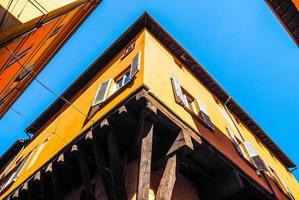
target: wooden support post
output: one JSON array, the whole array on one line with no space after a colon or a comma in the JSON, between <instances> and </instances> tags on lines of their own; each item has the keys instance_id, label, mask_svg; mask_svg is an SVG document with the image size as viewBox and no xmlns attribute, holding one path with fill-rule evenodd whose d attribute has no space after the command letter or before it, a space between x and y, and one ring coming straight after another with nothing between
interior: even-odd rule
<instances>
[{"instance_id":1,"label":"wooden support post","mask_svg":"<svg viewBox=\"0 0 299 200\"><path fill-rule=\"evenodd\" d=\"M53 199L52 196L53 198L52 188L50 184L49 183L49 177L47 177L48 175L40 171L41 172L38 172L35 178L35 180L40 180L41 191L42 199L45 200L49 200Z\"/></svg>"},{"instance_id":2,"label":"wooden support post","mask_svg":"<svg viewBox=\"0 0 299 200\"><path fill-rule=\"evenodd\" d=\"M55 164L51 163L49 163L45 171L45 173L49 175L51 178L52 187L53 191L53 196L55 200L61 200L63 199L63 195L61 189L62 191L62 186L60 184L59 179L58 181L57 166Z\"/></svg>"},{"instance_id":3,"label":"wooden support post","mask_svg":"<svg viewBox=\"0 0 299 200\"><path fill-rule=\"evenodd\" d=\"M162 178L160 182L156 197L156 200L170 200L172 195L172 194L176 179L177 163L177 155L174 154L174 155L169 158L166 165Z\"/></svg>"},{"instance_id":4,"label":"wooden support post","mask_svg":"<svg viewBox=\"0 0 299 200\"><path fill-rule=\"evenodd\" d=\"M156 118L156 107L154 106L149 102L147 102L145 107L141 115L140 128L138 143L139 145L141 142L140 155L139 168L138 175L137 198L137 200L148 200L148 199L150 184L151 165L152 153L153 132L154 122Z\"/></svg>"},{"instance_id":5,"label":"wooden support post","mask_svg":"<svg viewBox=\"0 0 299 200\"><path fill-rule=\"evenodd\" d=\"M25 199L23 200L30 199L29 197L28 182L27 181L21 186L20 191L20 199Z\"/></svg>"},{"instance_id":6,"label":"wooden support post","mask_svg":"<svg viewBox=\"0 0 299 200\"><path fill-rule=\"evenodd\" d=\"M126 106L122 105L124 106L121 106L118 110L118 112L117 119L122 121L122 123L124 123L132 127L136 127L137 126L135 118L133 117L131 113L127 110Z\"/></svg>"},{"instance_id":7,"label":"wooden support post","mask_svg":"<svg viewBox=\"0 0 299 200\"><path fill-rule=\"evenodd\" d=\"M125 184L125 178L123 173L124 167L124 163L121 157L120 156L119 143L117 138L113 129L110 124L110 128L109 131L107 135L107 144L109 159L109 163L111 172L112 172L115 190L117 198L117 199L126 200L127 196Z\"/></svg>"},{"instance_id":8,"label":"wooden support post","mask_svg":"<svg viewBox=\"0 0 299 200\"><path fill-rule=\"evenodd\" d=\"M106 167L104 166L107 164L105 159L104 156L102 146L103 146L97 139L95 135L94 137L94 132L93 132L90 130L86 135L85 140L92 146L92 150L95 160L97 168L97 170L101 177L105 188L106 193L108 196L110 200L117 200L117 196L116 195L114 186L113 181L114 183L111 171Z\"/></svg>"},{"instance_id":9,"label":"wooden support post","mask_svg":"<svg viewBox=\"0 0 299 200\"><path fill-rule=\"evenodd\" d=\"M179 150L180 150L180 153L185 154L193 150L193 145L191 137L189 133L188 134L186 130L181 129L181 130L176 139L169 150L167 154L167 156L168 156Z\"/></svg>"},{"instance_id":10,"label":"wooden support post","mask_svg":"<svg viewBox=\"0 0 299 200\"><path fill-rule=\"evenodd\" d=\"M94 193L91 182L91 178L89 170L88 164L82 154L80 153L77 145L73 145L71 151L71 152L75 154L78 160L78 162L80 170L81 177L83 182L84 190L86 195L86 199L91 200L95 199L94 198Z\"/></svg>"}]
</instances>

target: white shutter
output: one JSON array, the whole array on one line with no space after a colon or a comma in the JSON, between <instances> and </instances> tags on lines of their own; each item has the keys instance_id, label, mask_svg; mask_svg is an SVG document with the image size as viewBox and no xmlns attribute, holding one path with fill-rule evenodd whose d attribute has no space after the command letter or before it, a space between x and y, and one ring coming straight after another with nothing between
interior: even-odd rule
<instances>
[{"instance_id":1,"label":"white shutter","mask_svg":"<svg viewBox=\"0 0 299 200\"><path fill-rule=\"evenodd\" d=\"M140 69L141 54L139 51L138 53L133 59L131 63L130 72L130 78L131 80Z\"/></svg>"},{"instance_id":2,"label":"white shutter","mask_svg":"<svg viewBox=\"0 0 299 200\"><path fill-rule=\"evenodd\" d=\"M245 148L247 151L247 152L251 158L257 156L258 156L258 154L254 147L250 142L246 141L243 142Z\"/></svg>"},{"instance_id":3,"label":"white shutter","mask_svg":"<svg viewBox=\"0 0 299 200\"><path fill-rule=\"evenodd\" d=\"M102 82L97 92L93 102L92 106L94 106L101 103L105 101L108 95L109 90L112 80L113 79L109 79L109 80Z\"/></svg>"},{"instance_id":4,"label":"white shutter","mask_svg":"<svg viewBox=\"0 0 299 200\"><path fill-rule=\"evenodd\" d=\"M196 101L200 110L200 112L198 113L202 119L208 127L210 127L213 131L214 129L214 125L211 120L209 115L208 112L207 108L202 104L201 103L198 98L197 100L196 98Z\"/></svg>"},{"instance_id":5,"label":"white shutter","mask_svg":"<svg viewBox=\"0 0 299 200\"><path fill-rule=\"evenodd\" d=\"M256 168L260 171L267 171L267 169L264 162L260 156L258 154L256 150L253 145L249 142L248 141L244 141L244 143L243 143L245 148L251 159L251 160Z\"/></svg>"},{"instance_id":6,"label":"white shutter","mask_svg":"<svg viewBox=\"0 0 299 200\"><path fill-rule=\"evenodd\" d=\"M281 183L285 190L291 198L293 200L295 200L294 197L287 186L285 182L277 172L275 170L275 173L277 177Z\"/></svg>"},{"instance_id":7,"label":"white shutter","mask_svg":"<svg viewBox=\"0 0 299 200\"><path fill-rule=\"evenodd\" d=\"M185 101L184 96L182 90L182 89L179 82L174 75L172 75L171 80L173 90L175 98L175 101L180 104L183 105L185 105Z\"/></svg>"},{"instance_id":8,"label":"white shutter","mask_svg":"<svg viewBox=\"0 0 299 200\"><path fill-rule=\"evenodd\" d=\"M203 112L207 115L209 116L207 108L198 100L200 99L196 99L196 101L201 112Z\"/></svg>"},{"instance_id":9,"label":"white shutter","mask_svg":"<svg viewBox=\"0 0 299 200\"><path fill-rule=\"evenodd\" d=\"M226 126L226 129L231 139L234 144L234 145L238 146L239 144L236 138L235 137L234 132L229 128L231 127Z\"/></svg>"},{"instance_id":10,"label":"white shutter","mask_svg":"<svg viewBox=\"0 0 299 200\"><path fill-rule=\"evenodd\" d=\"M236 138L234 133L229 126L226 126L226 129L231 139L235 146L235 149L236 147L238 153L243 157L245 157L245 155L242 149L242 146L241 146Z\"/></svg>"},{"instance_id":11,"label":"white shutter","mask_svg":"<svg viewBox=\"0 0 299 200\"><path fill-rule=\"evenodd\" d=\"M187 96L183 94L184 103L183 101L184 105L185 106L189 109L193 109L191 108L190 108L187 98Z\"/></svg>"}]
</instances>

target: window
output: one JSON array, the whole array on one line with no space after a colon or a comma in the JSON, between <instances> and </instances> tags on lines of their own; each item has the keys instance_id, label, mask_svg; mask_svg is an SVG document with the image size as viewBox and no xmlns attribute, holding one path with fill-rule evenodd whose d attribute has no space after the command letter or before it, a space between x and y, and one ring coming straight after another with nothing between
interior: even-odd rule
<instances>
[{"instance_id":1,"label":"window","mask_svg":"<svg viewBox=\"0 0 299 200\"><path fill-rule=\"evenodd\" d=\"M141 58L141 54L139 51L136 56L133 59L131 63L130 70L130 79L132 79L140 69Z\"/></svg>"},{"instance_id":2,"label":"window","mask_svg":"<svg viewBox=\"0 0 299 200\"><path fill-rule=\"evenodd\" d=\"M21 171L25 165L28 160L31 156L33 152L32 150L18 165L11 173L8 179L1 185L0 192L3 190L12 183L18 178Z\"/></svg>"},{"instance_id":3,"label":"window","mask_svg":"<svg viewBox=\"0 0 299 200\"><path fill-rule=\"evenodd\" d=\"M287 186L285 182L277 172L271 168L270 169L272 172L273 177L275 181L275 182L279 188L293 200L295 200L294 196L292 194Z\"/></svg>"},{"instance_id":4,"label":"window","mask_svg":"<svg viewBox=\"0 0 299 200\"><path fill-rule=\"evenodd\" d=\"M101 83L100 87L99 87L95 97L93 101L92 107L93 106L97 105L105 101L108 96L108 94L112 80L113 79L108 79L110 80L107 80Z\"/></svg>"},{"instance_id":5,"label":"window","mask_svg":"<svg viewBox=\"0 0 299 200\"><path fill-rule=\"evenodd\" d=\"M242 148L241 141L239 140L237 140L239 139L235 137L235 134L232 129L228 126L226 126L226 129L237 151L242 157L246 158L246 156Z\"/></svg>"},{"instance_id":6,"label":"window","mask_svg":"<svg viewBox=\"0 0 299 200\"><path fill-rule=\"evenodd\" d=\"M130 70L129 70L119 78L117 79L116 84L117 89L121 88L122 87L127 83L129 82L130 78Z\"/></svg>"},{"instance_id":7,"label":"window","mask_svg":"<svg viewBox=\"0 0 299 200\"><path fill-rule=\"evenodd\" d=\"M19 80L19 81L23 79L33 71L33 65L31 64L27 66L26 66L24 70L23 68L21 72L20 72L18 80Z\"/></svg>"},{"instance_id":8,"label":"window","mask_svg":"<svg viewBox=\"0 0 299 200\"><path fill-rule=\"evenodd\" d=\"M61 29L63 26L63 24L61 25L56 28L49 34L48 39L52 37L58 33Z\"/></svg>"},{"instance_id":9,"label":"window","mask_svg":"<svg viewBox=\"0 0 299 200\"><path fill-rule=\"evenodd\" d=\"M212 122L210 118L210 116L208 112L208 109L198 100L200 99L196 99L197 105L199 108L199 113L198 113L200 118L206 125L207 126L212 130L215 130L214 124Z\"/></svg>"},{"instance_id":10,"label":"window","mask_svg":"<svg viewBox=\"0 0 299 200\"><path fill-rule=\"evenodd\" d=\"M196 100L191 96L192 95L187 94L187 92L183 90L184 104L188 110L196 114L197 112L194 101Z\"/></svg>"},{"instance_id":11,"label":"window","mask_svg":"<svg viewBox=\"0 0 299 200\"><path fill-rule=\"evenodd\" d=\"M5 176L6 176L8 171L11 167L16 161L23 150L25 148L23 147L13 159L6 167L5 169L0 176L0 180Z\"/></svg>"},{"instance_id":12,"label":"window","mask_svg":"<svg viewBox=\"0 0 299 200\"><path fill-rule=\"evenodd\" d=\"M9 62L7 65L8 66L9 66L15 63L25 56L30 50L31 49L33 45L31 45L31 46L27 48L21 52L15 55L14 56Z\"/></svg>"},{"instance_id":13,"label":"window","mask_svg":"<svg viewBox=\"0 0 299 200\"><path fill-rule=\"evenodd\" d=\"M172 87L175 99L175 101L179 104L183 106L193 113L197 115L201 121L202 122L203 122L205 126L212 130L215 130L214 126L211 120L206 107L202 104L200 102L198 99L196 99L189 94L186 90L182 88L179 82L175 76L173 75L172 74L171 79Z\"/></svg>"},{"instance_id":14,"label":"window","mask_svg":"<svg viewBox=\"0 0 299 200\"><path fill-rule=\"evenodd\" d=\"M139 51L136 56L133 59L130 66L130 70L126 71L126 73L118 79L115 81L116 85L112 85L117 87L111 87L113 80L111 79L105 81L101 83L98 89L95 97L93 101L92 106L94 106L98 105L102 103L108 98L109 94L112 94L117 90L122 87L126 84L131 80L133 80L137 73L140 69L140 66L141 54Z\"/></svg>"},{"instance_id":15,"label":"window","mask_svg":"<svg viewBox=\"0 0 299 200\"><path fill-rule=\"evenodd\" d=\"M259 155L256 150L254 146L249 142L248 141L244 141L243 144L244 148L246 151L246 152L252 163L259 171L267 171L267 169L263 160Z\"/></svg>"},{"instance_id":16,"label":"window","mask_svg":"<svg viewBox=\"0 0 299 200\"><path fill-rule=\"evenodd\" d=\"M43 145L42 143L35 152L35 153L31 161L28 165L26 169L27 170L31 168L37 159L40 153L46 144L48 140L48 138L44 143L43 141Z\"/></svg>"}]
</instances>

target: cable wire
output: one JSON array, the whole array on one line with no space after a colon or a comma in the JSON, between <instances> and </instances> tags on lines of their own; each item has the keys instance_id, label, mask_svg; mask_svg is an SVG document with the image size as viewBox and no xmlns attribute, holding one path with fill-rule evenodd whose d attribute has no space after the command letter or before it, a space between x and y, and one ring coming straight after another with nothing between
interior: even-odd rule
<instances>
[{"instance_id":1,"label":"cable wire","mask_svg":"<svg viewBox=\"0 0 299 200\"><path fill-rule=\"evenodd\" d=\"M76 110L82 115L92 122L92 124L96 122L95 121L91 119L88 115L83 112L78 108L71 102L64 97L65 96L59 95L51 89L45 84L38 79L32 71L26 69L23 65L18 59L17 61L25 72L31 75L36 82L37 82L43 87L51 93L56 97L62 100L66 103L68 104ZM10 54L14 53L7 47L5 47L10 53Z\"/></svg>"}]
</instances>

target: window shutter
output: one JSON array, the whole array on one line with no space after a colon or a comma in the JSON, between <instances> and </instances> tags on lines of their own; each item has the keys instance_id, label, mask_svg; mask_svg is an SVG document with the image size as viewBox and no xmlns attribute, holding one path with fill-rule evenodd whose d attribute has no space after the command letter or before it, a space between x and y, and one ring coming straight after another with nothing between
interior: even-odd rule
<instances>
[{"instance_id":1,"label":"window shutter","mask_svg":"<svg viewBox=\"0 0 299 200\"><path fill-rule=\"evenodd\" d=\"M25 69L22 70L19 75L19 80L22 80L23 79L29 74L33 71L33 65L32 64L27 66L26 65Z\"/></svg>"},{"instance_id":2,"label":"window shutter","mask_svg":"<svg viewBox=\"0 0 299 200\"><path fill-rule=\"evenodd\" d=\"M111 83L112 79L109 79L109 80L102 82L98 90L93 102L92 106L94 106L101 103L105 101L108 95L108 93Z\"/></svg>"},{"instance_id":3,"label":"window shutter","mask_svg":"<svg viewBox=\"0 0 299 200\"><path fill-rule=\"evenodd\" d=\"M171 80L172 85L175 98L175 101L180 104L183 105L185 105L185 101L184 96L182 90L182 89L179 82L174 75L172 75Z\"/></svg>"},{"instance_id":4,"label":"window shutter","mask_svg":"<svg viewBox=\"0 0 299 200\"><path fill-rule=\"evenodd\" d=\"M276 171L273 171L276 177L276 180L277 178L279 183L280 181L280 185L284 188L283 189L289 196L292 200L295 200L294 196L292 194L287 186L285 182L281 177Z\"/></svg>"},{"instance_id":5,"label":"window shutter","mask_svg":"<svg viewBox=\"0 0 299 200\"><path fill-rule=\"evenodd\" d=\"M256 168L260 171L267 171L267 169L264 162L260 156L258 154L256 150L252 144L250 142L246 141L244 142L244 146L247 152Z\"/></svg>"},{"instance_id":6,"label":"window shutter","mask_svg":"<svg viewBox=\"0 0 299 200\"><path fill-rule=\"evenodd\" d=\"M205 124L213 130L214 130L214 125L211 120L209 115L208 112L207 108L202 104L201 103L198 98L197 100L196 98L196 101L200 110L199 113L200 116L199 116L205 123Z\"/></svg>"},{"instance_id":7,"label":"window shutter","mask_svg":"<svg viewBox=\"0 0 299 200\"><path fill-rule=\"evenodd\" d=\"M140 66L141 54L139 51L138 54L133 58L130 69L130 79L132 79L140 69Z\"/></svg>"},{"instance_id":8,"label":"window shutter","mask_svg":"<svg viewBox=\"0 0 299 200\"><path fill-rule=\"evenodd\" d=\"M183 102L185 107L186 107L190 110L193 108L190 108L186 95L183 94L183 97L184 101Z\"/></svg>"},{"instance_id":9,"label":"window shutter","mask_svg":"<svg viewBox=\"0 0 299 200\"><path fill-rule=\"evenodd\" d=\"M226 126L226 129L230 137L234 144L236 149L237 149L237 151L241 156L245 158L246 157L242 149L242 145L240 144L236 138L234 133L229 126Z\"/></svg>"},{"instance_id":10,"label":"window shutter","mask_svg":"<svg viewBox=\"0 0 299 200\"><path fill-rule=\"evenodd\" d=\"M238 146L239 144L239 143L235 137L234 132L227 126L226 125L226 129L230 137L234 144L234 145Z\"/></svg>"}]
</instances>

